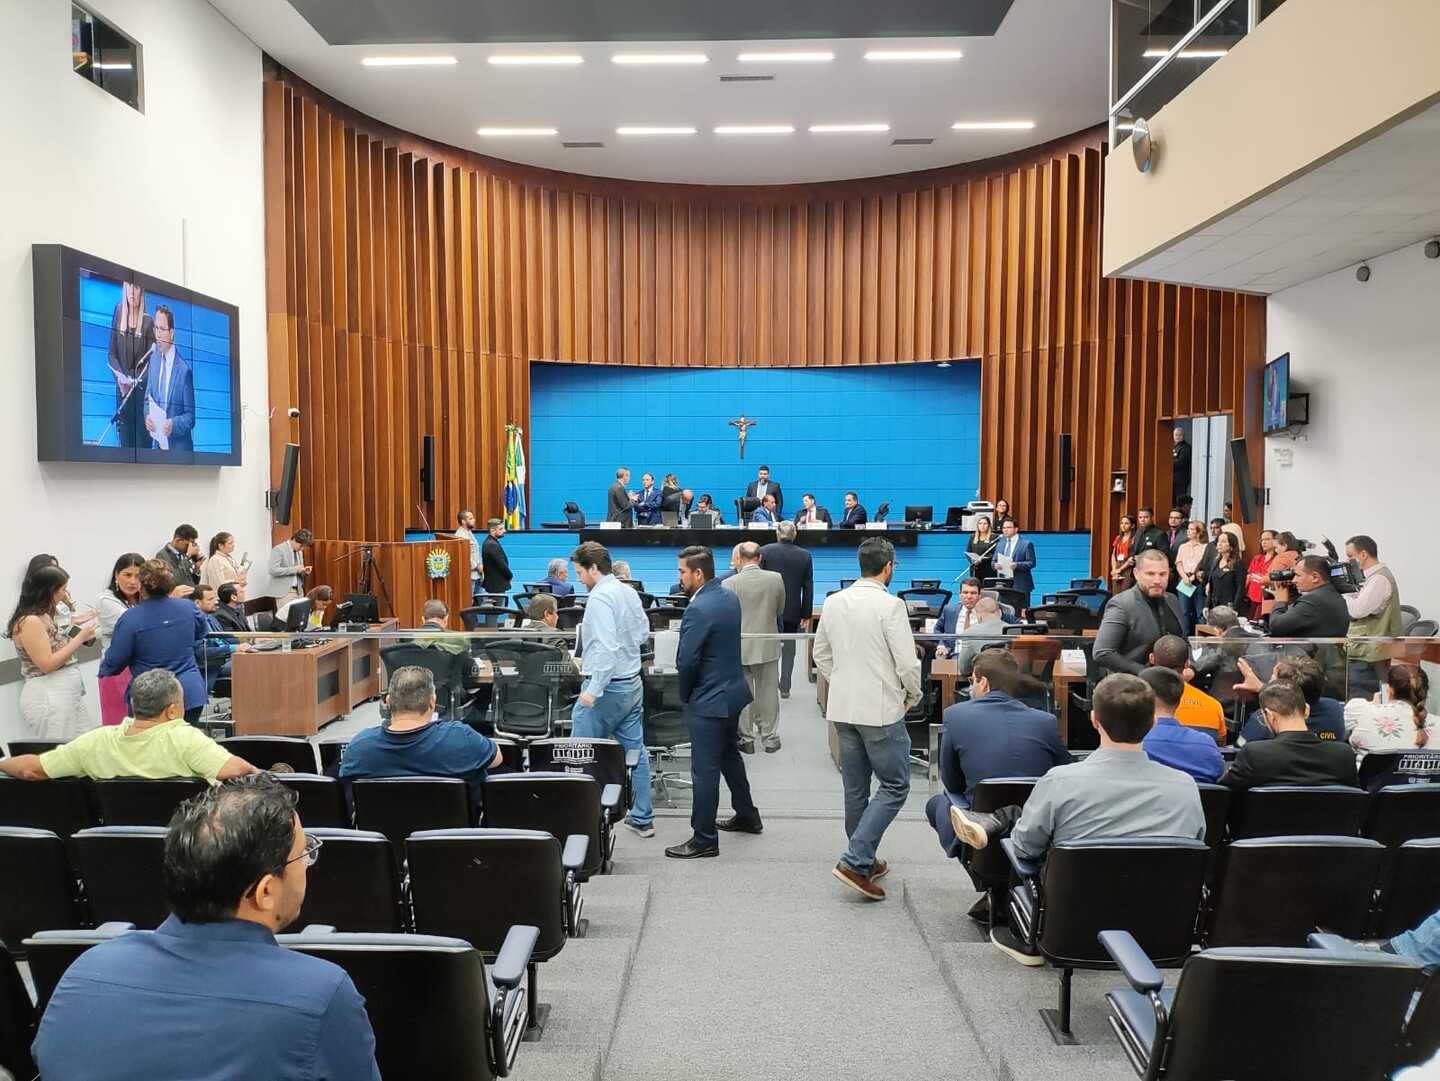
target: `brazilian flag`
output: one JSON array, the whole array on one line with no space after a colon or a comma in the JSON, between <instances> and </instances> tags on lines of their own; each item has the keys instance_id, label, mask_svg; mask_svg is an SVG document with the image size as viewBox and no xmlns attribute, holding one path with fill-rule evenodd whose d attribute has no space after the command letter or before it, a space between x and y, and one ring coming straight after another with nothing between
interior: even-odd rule
<instances>
[{"instance_id":1,"label":"brazilian flag","mask_svg":"<svg viewBox=\"0 0 1440 1081\"><path fill-rule=\"evenodd\" d=\"M505 512L504 518L507 529L515 530L523 528L522 524L526 514L524 488L526 476L526 467L521 429L514 424L506 426L507 444L502 500Z\"/></svg>"}]
</instances>

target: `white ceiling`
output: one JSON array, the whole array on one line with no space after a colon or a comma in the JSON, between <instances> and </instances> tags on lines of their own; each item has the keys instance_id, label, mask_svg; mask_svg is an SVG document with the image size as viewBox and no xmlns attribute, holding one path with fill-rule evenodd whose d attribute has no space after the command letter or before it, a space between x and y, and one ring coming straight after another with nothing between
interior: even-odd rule
<instances>
[{"instance_id":1,"label":"white ceiling","mask_svg":"<svg viewBox=\"0 0 1440 1081\"><path fill-rule=\"evenodd\" d=\"M210 0L213 6L280 63L332 96L384 122L419 135L503 159L584 174L659 181L731 184L808 182L914 171L1003 154L1095 125L1106 117L1108 6L1103 0L1017 0L994 37L751 42L547 43L543 45L329 46L286 0ZM667 51L706 52L710 62L696 67L624 67L610 62L612 52ZM862 59L867 47L959 48L965 56L956 62L878 63ZM491 53L580 52L586 61L575 67L495 67L486 61ZM735 56L744 50L792 51L829 48L837 58L824 64L739 64ZM362 56L407 54L454 54L457 66L429 68L362 68ZM717 137L710 129L723 124L793 124L794 135ZM700 132L688 137L622 137L614 133L620 125L687 125ZM957 120L1035 120L1033 131L953 132ZM556 137L481 138L474 133L481 126L540 126L558 128ZM888 134L810 134L808 125L863 122L891 124ZM775 82L720 83L719 75L772 73ZM892 138L934 137L930 147L893 147ZM563 149L561 141L604 141L604 149Z\"/></svg>"},{"instance_id":2,"label":"white ceiling","mask_svg":"<svg viewBox=\"0 0 1440 1081\"><path fill-rule=\"evenodd\" d=\"M1438 104L1334 159L1292 179L1259 199L1236 209L1130 268L1125 276L1266 293L1274 292L1440 234L1440 108Z\"/></svg>"}]
</instances>

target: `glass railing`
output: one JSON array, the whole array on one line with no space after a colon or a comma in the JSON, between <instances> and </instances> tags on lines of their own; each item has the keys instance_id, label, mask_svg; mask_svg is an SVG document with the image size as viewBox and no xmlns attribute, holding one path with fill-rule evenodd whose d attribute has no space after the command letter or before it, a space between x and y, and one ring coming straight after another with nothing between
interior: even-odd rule
<instances>
[{"instance_id":1,"label":"glass railing","mask_svg":"<svg viewBox=\"0 0 1440 1081\"><path fill-rule=\"evenodd\" d=\"M1136 118L1150 118L1206 71L1285 0L1112 0L1109 145L1113 149L1130 138Z\"/></svg>"},{"instance_id":2,"label":"glass railing","mask_svg":"<svg viewBox=\"0 0 1440 1081\"><path fill-rule=\"evenodd\" d=\"M199 723L213 735L296 735L330 747L332 764L349 737L388 718L384 697L390 674L403 665L429 668L437 687L437 714L515 743L518 760L533 739L568 736L584 663L583 622L579 629L503 627L473 631L375 631L217 635L201 669L211 698ZM906 811L920 813L928 795L939 790L938 761L944 710L970 696L971 665L988 650L1004 650L1015 656L1020 674L1014 697L1055 717L1059 737L1077 754L1099 745L1090 717L1090 697L1096 681L1125 662L1095 657L1095 630L1052 634L1024 625L996 634L939 635L930 620L916 615L914 636L921 667L921 699L905 715L912 742L912 785ZM1217 741L1233 746L1255 722L1258 692L1267 680L1308 664L1323 682L1323 713L1343 729L1344 702L1378 700L1388 669L1394 663L1420 666L1440 677L1440 638L1275 639L1237 628L1224 635L1201 633L1189 639L1185 673L1192 688L1213 703ZM764 725L753 730L754 752L744 757L758 803L777 813L836 813L841 799L837 741L825 719L831 687L812 662L814 632L745 636L744 647L769 643L789 675L787 692L778 702L775 751L766 752ZM689 813L689 741L676 661L679 620L658 620L642 652L644 732L656 777L656 805L661 813Z\"/></svg>"}]
</instances>

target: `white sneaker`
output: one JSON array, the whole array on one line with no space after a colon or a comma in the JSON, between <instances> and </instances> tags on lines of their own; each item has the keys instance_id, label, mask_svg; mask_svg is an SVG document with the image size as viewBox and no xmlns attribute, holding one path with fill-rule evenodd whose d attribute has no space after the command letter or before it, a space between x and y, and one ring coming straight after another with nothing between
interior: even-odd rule
<instances>
[{"instance_id":1,"label":"white sneaker","mask_svg":"<svg viewBox=\"0 0 1440 1081\"><path fill-rule=\"evenodd\" d=\"M655 836L655 830L652 824L641 824L630 818L626 817L623 821L623 825L633 833L641 837L648 838Z\"/></svg>"},{"instance_id":2,"label":"white sneaker","mask_svg":"<svg viewBox=\"0 0 1440 1081\"><path fill-rule=\"evenodd\" d=\"M952 804L949 809L950 821L957 839L975 850L984 849L988 844L989 838L986 831L979 821L964 810Z\"/></svg>"}]
</instances>

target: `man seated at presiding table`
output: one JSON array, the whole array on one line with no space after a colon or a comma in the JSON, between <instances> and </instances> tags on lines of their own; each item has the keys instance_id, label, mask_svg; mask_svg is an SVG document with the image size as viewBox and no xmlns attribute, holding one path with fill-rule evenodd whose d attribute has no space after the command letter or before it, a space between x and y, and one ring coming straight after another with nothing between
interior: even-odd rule
<instances>
[{"instance_id":1,"label":"man seated at presiding table","mask_svg":"<svg viewBox=\"0 0 1440 1081\"><path fill-rule=\"evenodd\" d=\"M778 511L773 494L767 493L763 498L761 505L755 509L750 518L750 523L760 523L774 526L778 519Z\"/></svg>"},{"instance_id":2,"label":"man seated at presiding table","mask_svg":"<svg viewBox=\"0 0 1440 1081\"><path fill-rule=\"evenodd\" d=\"M1084 838L1175 837L1205 839L1205 818L1195 780L1186 774L1148 759L1142 743L1154 722L1155 695L1146 682L1128 673L1115 673L1101 680L1093 694L1091 722L1099 734L1100 747L1081 762L1055 767L1040 778L1023 809L1013 805L988 814L950 807L951 824L958 839L976 849L1009 835L1019 856L1032 862L1043 859L1051 845ZM1045 964L1009 927L995 927L990 936L994 945L1017 962L1031 967Z\"/></svg>"},{"instance_id":3,"label":"man seated at presiding table","mask_svg":"<svg viewBox=\"0 0 1440 1081\"><path fill-rule=\"evenodd\" d=\"M1340 741L1323 741L1306 726L1308 710L1302 691L1292 683L1273 681L1260 692L1259 701L1265 724L1274 734L1274 739L1246 743L1239 751L1220 783L1240 789L1264 785L1319 785L1330 784L1359 785L1355 754L1347 743Z\"/></svg>"},{"instance_id":4,"label":"man seated at presiding table","mask_svg":"<svg viewBox=\"0 0 1440 1081\"><path fill-rule=\"evenodd\" d=\"M1193 686L1194 670L1191 664L1190 646L1186 639L1177 635L1164 635L1156 641L1149 655L1151 665L1171 670L1181 677L1184 682L1182 699L1174 714L1176 720L1182 725L1207 732L1217 744L1224 745L1227 733L1224 709L1216 698Z\"/></svg>"},{"instance_id":5,"label":"man seated at presiding table","mask_svg":"<svg viewBox=\"0 0 1440 1081\"><path fill-rule=\"evenodd\" d=\"M339 773L342 780L412 776L421 777L457 777L466 780L473 803L478 803L487 769L499 765L503 754L491 739L461 722L436 720L436 689L431 671L414 665L400 667L392 674L385 698L391 712L388 724L365 729L352 738L342 754Z\"/></svg>"},{"instance_id":6,"label":"man seated at presiding table","mask_svg":"<svg viewBox=\"0 0 1440 1081\"><path fill-rule=\"evenodd\" d=\"M84 951L64 973L46 1009L33 1046L35 1062L47 1081L153 1081L160 1078L254 1078L268 1081L379 1080L373 1032L361 997L348 975L333 963L280 947L274 937L297 919L306 894L307 872L318 856L320 841L306 836L295 810L296 795L264 774L239 778L180 805L165 838L162 878L171 914L153 933L128 933Z\"/></svg>"},{"instance_id":7,"label":"man seated at presiding table","mask_svg":"<svg viewBox=\"0 0 1440 1081\"><path fill-rule=\"evenodd\" d=\"M426 601L422 609L423 622L415 631L414 644L422 647L438 649L453 654L461 654L467 652L470 641L462 634L451 632L448 624L449 612L448 606L441 600L433 598Z\"/></svg>"},{"instance_id":8,"label":"man seated at presiding table","mask_svg":"<svg viewBox=\"0 0 1440 1081\"><path fill-rule=\"evenodd\" d=\"M1326 684L1325 670L1318 660L1308 655L1286 655L1276 660L1272 677L1275 681L1291 683L1301 691L1309 711L1306 718L1306 727L1321 740L1346 742L1344 707L1340 701L1323 695ZM1265 724L1263 711L1257 708L1246 721L1237 740L1238 745L1272 739L1274 734ZM1236 684L1236 689L1258 693L1265 685L1245 659L1241 658L1237 663L1244 680Z\"/></svg>"},{"instance_id":9,"label":"man seated at presiding table","mask_svg":"<svg viewBox=\"0 0 1440 1081\"><path fill-rule=\"evenodd\" d=\"M1212 783L1218 780L1226 767L1215 740L1206 733L1184 725L1175 718L1187 685L1180 675L1168 668L1153 666L1142 671L1139 676L1154 690L1156 700L1154 726L1142 741L1145 752L1151 760L1182 771L1201 782Z\"/></svg>"},{"instance_id":10,"label":"man seated at presiding table","mask_svg":"<svg viewBox=\"0 0 1440 1081\"><path fill-rule=\"evenodd\" d=\"M168 669L151 669L136 677L129 688L134 716L117 725L96 728L42 755L22 755L0 760L0 772L21 780L40 780L79 777L101 780L119 777L162 778L199 777L213 784L257 771L252 764L231 754L184 719L183 687Z\"/></svg>"}]
</instances>

